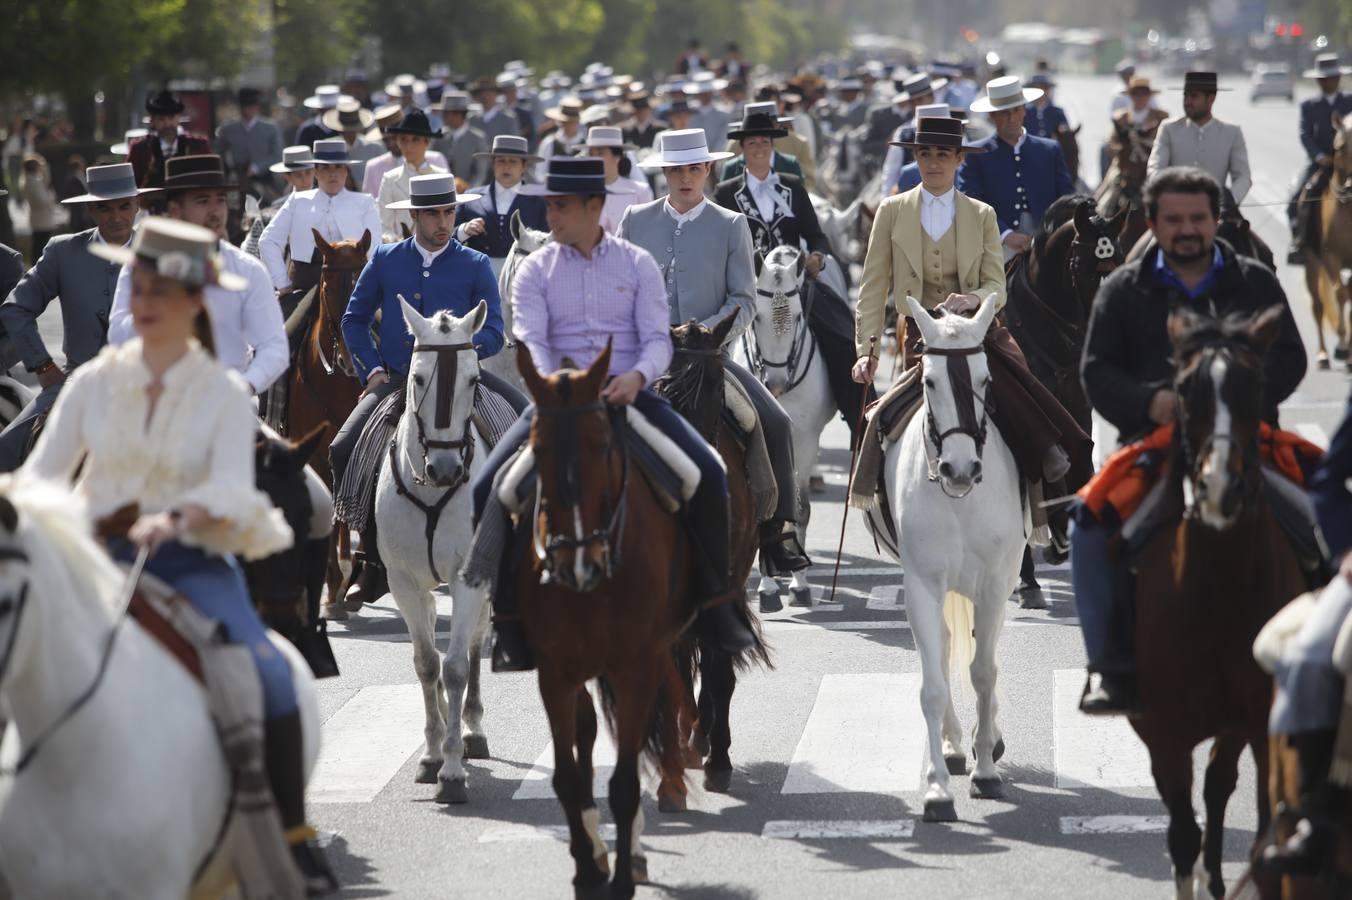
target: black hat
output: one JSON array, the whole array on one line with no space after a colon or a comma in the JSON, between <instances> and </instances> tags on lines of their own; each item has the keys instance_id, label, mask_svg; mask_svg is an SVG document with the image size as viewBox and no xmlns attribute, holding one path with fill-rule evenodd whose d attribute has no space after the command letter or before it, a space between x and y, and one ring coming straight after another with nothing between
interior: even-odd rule
<instances>
[{"instance_id":1,"label":"black hat","mask_svg":"<svg viewBox=\"0 0 1352 900\"><path fill-rule=\"evenodd\" d=\"M777 104L771 102L749 103L744 108L742 121L727 132L727 138L740 141L747 137L762 136L777 138L787 136L788 130L781 124L777 111Z\"/></svg>"},{"instance_id":2,"label":"black hat","mask_svg":"<svg viewBox=\"0 0 1352 900\"><path fill-rule=\"evenodd\" d=\"M167 89L163 89L157 93L148 96L145 105L147 112L152 115L178 115L184 113L185 105Z\"/></svg>"},{"instance_id":3,"label":"black hat","mask_svg":"<svg viewBox=\"0 0 1352 900\"><path fill-rule=\"evenodd\" d=\"M1220 88L1218 84L1218 73L1209 71L1187 71L1185 75L1184 84L1182 89L1185 93L1191 91L1198 91L1206 93L1213 93L1232 90L1228 88Z\"/></svg>"},{"instance_id":4,"label":"black hat","mask_svg":"<svg viewBox=\"0 0 1352 900\"><path fill-rule=\"evenodd\" d=\"M396 124L383 129L386 134L406 134L431 138L441 137L443 133L440 129L434 131L425 112L417 107L409 107L400 121Z\"/></svg>"},{"instance_id":5,"label":"black hat","mask_svg":"<svg viewBox=\"0 0 1352 900\"><path fill-rule=\"evenodd\" d=\"M607 189L603 160L598 157L552 157L548 160L545 184L524 184L518 189L521 194L531 196L568 196L573 195L596 196L620 192Z\"/></svg>"},{"instance_id":6,"label":"black hat","mask_svg":"<svg viewBox=\"0 0 1352 900\"><path fill-rule=\"evenodd\" d=\"M961 120L953 118L951 116L946 118L924 117L919 120L913 140L904 142L896 141L889 141L889 145L914 150L924 147L937 148L945 148L970 152L986 152L986 148L969 146L965 141L965 123Z\"/></svg>"},{"instance_id":7,"label":"black hat","mask_svg":"<svg viewBox=\"0 0 1352 900\"><path fill-rule=\"evenodd\" d=\"M167 158L165 162L165 174L164 191L171 192L198 189L237 189L238 185L233 183L227 178L221 157L214 154L202 154Z\"/></svg>"},{"instance_id":8,"label":"black hat","mask_svg":"<svg viewBox=\"0 0 1352 900\"><path fill-rule=\"evenodd\" d=\"M242 108L261 105L261 93L259 89L251 87L242 87L238 90L237 97L237 105Z\"/></svg>"}]
</instances>

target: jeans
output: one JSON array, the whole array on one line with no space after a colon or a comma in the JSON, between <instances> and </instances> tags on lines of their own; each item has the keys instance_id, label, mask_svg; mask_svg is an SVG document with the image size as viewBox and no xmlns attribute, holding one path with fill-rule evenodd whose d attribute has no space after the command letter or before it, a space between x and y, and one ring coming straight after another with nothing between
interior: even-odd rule
<instances>
[{"instance_id":1,"label":"jeans","mask_svg":"<svg viewBox=\"0 0 1352 900\"><path fill-rule=\"evenodd\" d=\"M1069 535L1071 548L1072 584L1090 671L1107 674L1130 674L1135 672L1134 641L1134 624L1130 613L1129 580L1125 562L1111 557L1108 544L1116 529L1096 521L1086 508L1080 507L1074 513Z\"/></svg>"},{"instance_id":2,"label":"jeans","mask_svg":"<svg viewBox=\"0 0 1352 900\"><path fill-rule=\"evenodd\" d=\"M13 472L23 463L24 451L36 422L37 417L50 411L54 404L61 388L61 383L42 390L0 434L0 472Z\"/></svg>"}]
</instances>

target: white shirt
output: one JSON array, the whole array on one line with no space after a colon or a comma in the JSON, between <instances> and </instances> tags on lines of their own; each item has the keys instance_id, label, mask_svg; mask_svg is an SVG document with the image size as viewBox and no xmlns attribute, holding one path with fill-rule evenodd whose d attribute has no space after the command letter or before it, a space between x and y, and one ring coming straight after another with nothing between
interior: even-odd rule
<instances>
[{"instance_id":1,"label":"white shirt","mask_svg":"<svg viewBox=\"0 0 1352 900\"><path fill-rule=\"evenodd\" d=\"M228 291L214 285L205 289L205 301L211 317L217 359L228 368L241 373L256 394L265 391L288 367L290 354L280 307L268 271L261 261L225 241L220 241L218 247L223 269L246 278L249 285L242 291ZM119 274L109 318L108 337L109 344L123 344L136 337L130 309L131 289L131 268L125 265Z\"/></svg>"},{"instance_id":2,"label":"white shirt","mask_svg":"<svg viewBox=\"0 0 1352 900\"><path fill-rule=\"evenodd\" d=\"M494 211L500 215L505 215L510 209L518 193L518 186L506 187L499 182L495 182L494 189L492 193L494 201Z\"/></svg>"},{"instance_id":3,"label":"white shirt","mask_svg":"<svg viewBox=\"0 0 1352 900\"><path fill-rule=\"evenodd\" d=\"M953 225L955 213L955 188L951 188L942 195L934 195L927 189L922 188L920 192L921 200L921 225L932 240L939 241Z\"/></svg>"},{"instance_id":4,"label":"white shirt","mask_svg":"<svg viewBox=\"0 0 1352 900\"><path fill-rule=\"evenodd\" d=\"M292 259L299 262L310 262L316 251L312 230L317 230L327 241L360 240L364 232L370 232L371 244L368 254L368 260L381 241L382 225L375 202L369 195L344 189L332 197L318 188L291 193L259 238L259 255L266 266L274 287L279 290L291 286L284 251L289 245Z\"/></svg>"},{"instance_id":5,"label":"white shirt","mask_svg":"<svg viewBox=\"0 0 1352 900\"><path fill-rule=\"evenodd\" d=\"M777 196L774 188L779 182L773 168L765 180L757 179L749 170L745 170L747 184L763 221L772 222L776 217Z\"/></svg>"},{"instance_id":6,"label":"white shirt","mask_svg":"<svg viewBox=\"0 0 1352 900\"><path fill-rule=\"evenodd\" d=\"M401 165L385 174L382 179L378 198L379 212L383 235L383 241L387 243L404 240L403 226L407 226L411 233L412 227L412 218L409 210L399 209L390 209L388 204L409 199L409 180L413 175L442 174L447 172L446 168L435 164L429 159L425 159L421 166L415 168L406 161Z\"/></svg>"},{"instance_id":7,"label":"white shirt","mask_svg":"<svg viewBox=\"0 0 1352 900\"><path fill-rule=\"evenodd\" d=\"M692 209L684 213L678 212L671 204L669 198L666 198L663 205L665 210L675 221L678 227L689 223L695 220L704 210L707 206L708 202L706 198L702 198Z\"/></svg>"},{"instance_id":8,"label":"white shirt","mask_svg":"<svg viewBox=\"0 0 1352 900\"><path fill-rule=\"evenodd\" d=\"M434 262L450 245L449 241L437 250L428 251L415 237L414 246L418 251L423 261L423 268L430 268Z\"/></svg>"},{"instance_id":9,"label":"white shirt","mask_svg":"<svg viewBox=\"0 0 1352 900\"><path fill-rule=\"evenodd\" d=\"M625 193L606 193L601 220L602 227L607 233L615 234L626 210L631 206L649 202L653 199L651 188L645 183L620 177L608 187L612 190Z\"/></svg>"}]
</instances>

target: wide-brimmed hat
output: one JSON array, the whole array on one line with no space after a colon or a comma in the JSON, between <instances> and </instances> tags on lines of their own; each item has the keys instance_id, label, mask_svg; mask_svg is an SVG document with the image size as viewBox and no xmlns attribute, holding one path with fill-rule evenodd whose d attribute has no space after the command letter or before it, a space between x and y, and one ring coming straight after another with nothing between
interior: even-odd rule
<instances>
[{"instance_id":1,"label":"wide-brimmed hat","mask_svg":"<svg viewBox=\"0 0 1352 900\"><path fill-rule=\"evenodd\" d=\"M541 79L540 85L543 89L550 90L555 90L568 87L572 84L571 78L558 70L552 70Z\"/></svg>"},{"instance_id":2,"label":"wide-brimmed hat","mask_svg":"<svg viewBox=\"0 0 1352 900\"><path fill-rule=\"evenodd\" d=\"M383 129L386 134L405 134L430 138L442 137L443 131L439 129L433 131L426 113L418 107L409 107L400 121L396 124Z\"/></svg>"},{"instance_id":3,"label":"wide-brimmed hat","mask_svg":"<svg viewBox=\"0 0 1352 900\"><path fill-rule=\"evenodd\" d=\"M682 97L668 102L664 107L664 114L669 114L675 112L694 113L695 109L691 107L688 101Z\"/></svg>"},{"instance_id":4,"label":"wide-brimmed hat","mask_svg":"<svg viewBox=\"0 0 1352 900\"><path fill-rule=\"evenodd\" d=\"M772 101L749 103L744 106L742 121L727 131L727 138L740 141L748 137L759 136L777 138L786 136L788 131L781 122L776 103Z\"/></svg>"},{"instance_id":5,"label":"wide-brimmed hat","mask_svg":"<svg viewBox=\"0 0 1352 900\"><path fill-rule=\"evenodd\" d=\"M600 125L589 128L585 141L582 146L589 149L594 148L604 148L622 151L632 151L638 149L636 145L626 142L623 137L623 129L613 126Z\"/></svg>"},{"instance_id":6,"label":"wide-brimmed hat","mask_svg":"<svg viewBox=\"0 0 1352 900\"><path fill-rule=\"evenodd\" d=\"M409 178L409 196L408 200L391 202L384 208L396 210L412 210L446 208L480 199L481 195L475 194L457 194L454 175L447 173L426 174Z\"/></svg>"},{"instance_id":7,"label":"wide-brimmed hat","mask_svg":"<svg viewBox=\"0 0 1352 900\"><path fill-rule=\"evenodd\" d=\"M1029 78L1029 86L1036 88L1055 88L1056 82L1049 71L1037 71Z\"/></svg>"},{"instance_id":8,"label":"wide-brimmed hat","mask_svg":"<svg viewBox=\"0 0 1352 900\"><path fill-rule=\"evenodd\" d=\"M468 93L460 91L447 91L442 96L441 100L434 108L442 112L468 112L470 105L470 97Z\"/></svg>"},{"instance_id":9,"label":"wide-brimmed hat","mask_svg":"<svg viewBox=\"0 0 1352 900\"><path fill-rule=\"evenodd\" d=\"M1233 89L1220 87L1218 81L1218 73L1209 71L1189 71L1185 73L1184 85L1178 89L1185 92L1192 91L1198 91L1208 93L1226 92Z\"/></svg>"},{"instance_id":10,"label":"wide-brimmed hat","mask_svg":"<svg viewBox=\"0 0 1352 900\"><path fill-rule=\"evenodd\" d=\"M217 236L206 228L180 220L154 216L146 219L137 230L130 247L113 246L98 242L91 243L88 249L91 254L109 261L138 268L145 267L161 275L182 281L193 287L217 286L230 291L244 290L248 285L247 279L224 269L219 258Z\"/></svg>"},{"instance_id":11,"label":"wide-brimmed hat","mask_svg":"<svg viewBox=\"0 0 1352 900\"><path fill-rule=\"evenodd\" d=\"M711 152L708 147L706 131L700 128L667 131L661 133L652 154L640 163L641 167L647 169L658 169L726 160L736 155L725 151Z\"/></svg>"},{"instance_id":12,"label":"wide-brimmed hat","mask_svg":"<svg viewBox=\"0 0 1352 900\"><path fill-rule=\"evenodd\" d=\"M401 120L403 116L403 107L396 103L391 103L377 107L373 112L377 126L384 132Z\"/></svg>"},{"instance_id":13,"label":"wide-brimmed hat","mask_svg":"<svg viewBox=\"0 0 1352 900\"><path fill-rule=\"evenodd\" d=\"M1121 76L1129 76L1134 74L1136 70L1136 66L1134 62L1128 59L1121 59L1114 68L1115 73Z\"/></svg>"},{"instance_id":14,"label":"wide-brimmed hat","mask_svg":"<svg viewBox=\"0 0 1352 900\"><path fill-rule=\"evenodd\" d=\"M312 145L311 160L314 165L346 165L359 161L349 158L350 149L344 138L325 138L314 141Z\"/></svg>"},{"instance_id":15,"label":"wide-brimmed hat","mask_svg":"<svg viewBox=\"0 0 1352 900\"><path fill-rule=\"evenodd\" d=\"M283 149L283 158L280 162L270 165L269 171L279 174L285 174L291 172L313 169L315 165L312 155L312 148L305 145L293 145Z\"/></svg>"},{"instance_id":16,"label":"wide-brimmed hat","mask_svg":"<svg viewBox=\"0 0 1352 900\"><path fill-rule=\"evenodd\" d=\"M200 189L218 189L231 190L239 188L226 174L221 157L215 154L199 154L167 158L165 162L165 178L163 188L164 192L173 192Z\"/></svg>"},{"instance_id":17,"label":"wide-brimmed hat","mask_svg":"<svg viewBox=\"0 0 1352 900\"><path fill-rule=\"evenodd\" d=\"M145 104L146 111L151 115L179 115L184 112L185 107L181 100L166 88L155 93L148 95Z\"/></svg>"},{"instance_id":18,"label":"wide-brimmed hat","mask_svg":"<svg viewBox=\"0 0 1352 900\"><path fill-rule=\"evenodd\" d=\"M329 109L336 108L342 99L353 99L349 95L343 94L339 86L332 84L316 86L315 93L302 101L302 105L311 109Z\"/></svg>"},{"instance_id":19,"label":"wide-brimmed hat","mask_svg":"<svg viewBox=\"0 0 1352 900\"><path fill-rule=\"evenodd\" d=\"M613 108L608 103L600 103L589 107L582 112L579 118L580 124L587 126L605 125L610 123L614 112Z\"/></svg>"},{"instance_id":20,"label":"wide-brimmed hat","mask_svg":"<svg viewBox=\"0 0 1352 900\"><path fill-rule=\"evenodd\" d=\"M938 104L927 104L916 107L915 112L915 120L917 124L921 118L952 118L966 123L966 112L954 110L947 102Z\"/></svg>"},{"instance_id":21,"label":"wide-brimmed hat","mask_svg":"<svg viewBox=\"0 0 1352 900\"><path fill-rule=\"evenodd\" d=\"M904 79L900 86L900 91L892 100L893 104L904 102L912 102L917 98L936 93L948 85L949 81L945 78L933 78L926 72L919 72Z\"/></svg>"},{"instance_id":22,"label":"wide-brimmed hat","mask_svg":"<svg viewBox=\"0 0 1352 900\"><path fill-rule=\"evenodd\" d=\"M970 105L971 112L989 113L1017 108L1039 99L1044 95L1044 90L1037 88L1025 88L1019 76L1006 76L990 80L986 86L986 96L979 98Z\"/></svg>"},{"instance_id":23,"label":"wide-brimmed hat","mask_svg":"<svg viewBox=\"0 0 1352 900\"><path fill-rule=\"evenodd\" d=\"M125 131L123 141L113 144L110 148L110 153L117 155L128 155L130 151L130 146L133 141L148 135L149 131L145 128L134 128Z\"/></svg>"},{"instance_id":24,"label":"wide-brimmed hat","mask_svg":"<svg viewBox=\"0 0 1352 900\"><path fill-rule=\"evenodd\" d=\"M363 107L357 99L350 98L346 100L340 100L337 106L324 112L321 118L323 126L334 132L365 132L371 129L376 120L373 112Z\"/></svg>"},{"instance_id":25,"label":"wide-brimmed hat","mask_svg":"<svg viewBox=\"0 0 1352 900\"><path fill-rule=\"evenodd\" d=\"M966 143L964 121L949 116L919 118L912 141L889 141L889 145L912 150L923 148L943 148L973 152L985 152L986 148L972 146Z\"/></svg>"},{"instance_id":26,"label":"wide-brimmed hat","mask_svg":"<svg viewBox=\"0 0 1352 900\"><path fill-rule=\"evenodd\" d=\"M401 74L385 86L384 91L389 99L401 98L417 99L420 95L425 95L427 88L426 82L410 74Z\"/></svg>"},{"instance_id":27,"label":"wide-brimmed hat","mask_svg":"<svg viewBox=\"0 0 1352 900\"><path fill-rule=\"evenodd\" d=\"M583 109L582 101L576 97L566 97L559 101L558 105L545 111L545 116L550 119L559 122L579 120Z\"/></svg>"},{"instance_id":28,"label":"wide-brimmed hat","mask_svg":"<svg viewBox=\"0 0 1352 900\"><path fill-rule=\"evenodd\" d=\"M158 193L158 188L137 188L134 172L130 163L117 163L115 164L88 167L85 171L86 193L62 200L63 204L70 205L131 198L148 193Z\"/></svg>"},{"instance_id":29,"label":"wide-brimmed hat","mask_svg":"<svg viewBox=\"0 0 1352 900\"><path fill-rule=\"evenodd\" d=\"M237 105L241 108L261 105L262 99L262 92L257 88L245 86L238 89L236 99Z\"/></svg>"},{"instance_id":30,"label":"wide-brimmed hat","mask_svg":"<svg viewBox=\"0 0 1352 900\"><path fill-rule=\"evenodd\" d=\"M1338 77L1352 74L1352 67L1341 65L1339 55L1335 53L1326 53L1316 57L1314 67L1303 72L1303 77L1309 79L1319 79L1331 77Z\"/></svg>"},{"instance_id":31,"label":"wide-brimmed hat","mask_svg":"<svg viewBox=\"0 0 1352 900\"><path fill-rule=\"evenodd\" d=\"M474 154L474 158L494 158L498 157L520 159L530 162L542 161L542 157L531 153L526 138L518 135L495 135L490 151L481 151Z\"/></svg>"},{"instance_id":32,"label":"wide-brimmed hat","mask_svg":"<svg viewBox=\"0 0 1352 900\"><path fill-rule=\"evenodd\" d=\"M524 184L517 189L524 195L541 197L583 195L602 195L610 193L630 193L626 190L607 187L603 159L591 157L567 157L555 156L547 161L545 184Z\"/></svg>"},{"instance_id":33,"label":"wide-brimmed hat","mask_svg":"<svg viewBox=\"0 0 1352 900\"><path fill-rule=\"evenodd\" d=\"M470 94L475 94L483 92L491 91L495 93L499 90L495 79L485 76L480 76L471 82L466 89Z\"/></svg>"},{"instance_id":34,"label":"wide-brimmed hat","mask_svg":"<svg viewBox=\"0 0 1352 900\"><path fill-rule=\"evenodd\" d=\"M1147 92L1152 95L1160 93L1160 90L1154 88L1149 78L1144 76L1135 76L1130 79L1126 88L1122 93L1129 94L1137 92Z\"/></svg>"}]
</instances>

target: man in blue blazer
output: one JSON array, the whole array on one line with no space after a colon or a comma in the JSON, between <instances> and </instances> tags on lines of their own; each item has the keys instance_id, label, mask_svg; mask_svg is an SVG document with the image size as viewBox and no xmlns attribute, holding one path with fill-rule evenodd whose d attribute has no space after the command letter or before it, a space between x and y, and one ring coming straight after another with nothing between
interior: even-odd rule
<instances>
[{"instance_id":1,"label":"man in blue blazer","mask_svg":"<svg viewBox=\"0 0 1352 900\"><path fill-rule=\"evenodd\" d=\"M543 198L520 193L519 189L529 165L540 161L540 157L529 152L527 138L516 135L499 135L493 139L492 150L474 154L476 158L487 157L492 167L493 180L486 185L475 189L480 196L476 199L461 202L456 209L456 238L465 245L489 256L495 273L499 271L514 242L510 224L512 213L519 213L523 225L538 231L548 230Z\"/></svg>"},{"instance_id":2,"label":"man in blue blazer","mask_svg":"<svg viewBox=\"0 0 1352 900\"><path fill-rule=\"evenodd\" d=\"M1317 56L1314 68L1304 72L1304 77L1316 80L1321 94L1302 102L1300 110L1300 139L1308 158L1305 178L1288 208L1288 217L1293 236L1288 257L1289 264L1302 264L1310 227L1318 213L1318 203L1301 203L1301 198L1317 198L1327 185L1332 168L1334 143L1336 132L1333 121L1335 116L1342 118L1352 114L1352 95L1340 91L1341 76L1352 73L1352 67L1342 66L1337 52Z\"/></svg>"},{"instance_id":3,"label":"man in blue blazer","mask_svg":"<svg viewBox=\"0 0 1352 900\"><path fill-rule=\"evenodd\" d=\"M1058 198L1074 192L1074 183L1057 142L1029 134L1024 127L1027 105L1039 99L1043 93L1040 89L1025 89L1017 76L1007 76L987 82L987 97L979 98L972 106L972 111L989 113L997 134L975 145L989 152L968 154L959 171L964 193L994 207L1007 256L1023 252L1031 247L1032 237L1048 207Z\"/></svg>"},{"instance_id":4,"label":"man in blue blazer","mask_svg":"<svg viewBox=\"0 0 1352 900\"><path fill-rule=\"evenodd\" d=\"M415 233L408 239L379 247L360 274L341 322L342 333L365 392L329 447L333 484L339 485L358 440L378 403L405 383L415 343L405 324L398 300L399 295L426 317L443 309L464 317L482 300L488 303L487 320L472 339L480 359L492 356L502 350L504 339L498 287L488 257L451 239L456 205L476 199L478 195L456 195L454 179L450 172L410 177L410 199L391 204L411 212ZM362 569L350 599L375 600L381 583L373 516L362 538ZM517 390L485 370L481 372L481 386L502 395L519 412L527 403ZM379 309L382 313L378 347L371 332Z\"/></svg>"},{"instance_id":5,"label":"man in blue blazer","mask_svg":"<svg viewBox=\"0 0 1352 900\"><path fill-rule=\"evenodd\" d=\"M1069 122L1065 111L1053 102L1052 93L1056 83L1048 72L1039 72L1030 77L1030 87L1044 91L1043 97L1026 105L1025 127L1030 134L1039 137L1053 139L1059 127L1064 126L1069 129Z\"/></svg>"}]
</instances>

